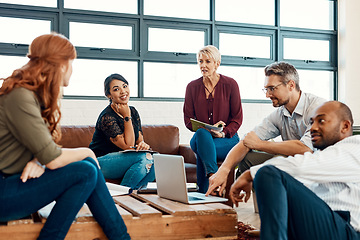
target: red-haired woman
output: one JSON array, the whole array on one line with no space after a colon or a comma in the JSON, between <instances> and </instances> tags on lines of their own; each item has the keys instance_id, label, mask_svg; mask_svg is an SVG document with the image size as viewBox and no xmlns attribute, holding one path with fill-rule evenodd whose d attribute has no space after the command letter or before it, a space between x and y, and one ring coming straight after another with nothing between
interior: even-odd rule
<instances>
[{"instance_id":1,"label":"red-haired woman","mask_svg":"<svg viewBox=\"0 0 360 240\"><path fill-rule=\"evenodd\" d=\"M61 115L59 104L61 93L61 88L68 85L72 70L72 63L76 56L76 50L69 40L59 34L53 33L39 36L33 40L29 48L29 62L21 68L14 71L12 75L5 79L0 90L0 221L7 221L24 217L38 210L53 201L56 203L41 231L38 239L64 239L76 215L85 202L109 239L130 239L125 225L115 206L107 188L94 153L88 148L81 148L69 149L61 148L55 143L61 138L59 124Z\"/></svg>"}]
</instances>

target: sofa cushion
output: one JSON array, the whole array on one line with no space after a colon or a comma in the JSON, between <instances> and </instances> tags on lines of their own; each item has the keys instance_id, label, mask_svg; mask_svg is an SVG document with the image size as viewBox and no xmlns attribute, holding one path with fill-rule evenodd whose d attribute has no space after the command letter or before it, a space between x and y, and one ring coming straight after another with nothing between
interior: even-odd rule
<instances>
[{"instance_id":1,"label":"sofa cushion","mask_svg":"<svg viewBox=\"0 0 360 240\"><path fill-rule=\"evenodd\" d=\"M92 139L93 134L95 130L95 126L91 125L68 125L66 126L61 126L62 136L62 137L59 143L62 147L67 148L88 147Z\"/></svg>"},{"instance_id":2,"label":"sofa cushion","mask_svg":"<svg viewBox=\"0 0 360 240\"><path fill-rule=\"evenodd\" d=\"M151 146L152 150L165 154L179 154L179 131L178 127L171 125L144 125L142 126L144 137L144 141ZM59 143L62 147L69 148L84 147L88 147L92 139L93 134L95 130L95 125L67 125L61 127L62 133L62 138Z\"/></svg>"},{"instance_id":3,"label":"sofa cushion","mask_svg":"<svg viewBox=\"0 0 360 240\"><path fill-rule=\"evenodd\" d=\"M149 144L152 149L152 150L165 154L178 154L179 152L179 128L175 126L171 125L143 125L142 128L144 137L144 141L148 144Z\"/></svg>"}]
</instances>

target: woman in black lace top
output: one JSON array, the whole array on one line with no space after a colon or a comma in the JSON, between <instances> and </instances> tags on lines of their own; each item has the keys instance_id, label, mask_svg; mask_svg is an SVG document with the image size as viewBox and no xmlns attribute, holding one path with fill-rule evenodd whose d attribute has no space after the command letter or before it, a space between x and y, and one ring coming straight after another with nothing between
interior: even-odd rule
<instances>
[{"instance_id":1,"label":"woman in black lace top","mask_svg":"<svg viewBox=\"0 0 360 240\"><path fill-rule=\"evenodd\" d=\"M128 105L130 94L129 84L125 78L119 74L113 74L105 79L104 86L105 95L109 98L110 103L100 114L97 121L95 130L92 141L89 147L95 152L105 178L110 179L122 179L121 185L127 186L133 189L137 189L155 179L152 155L147 152L137 150L149 150L150 146L143 141L143 137L140 117L136 109L132 106ZM134 151L124 153L120 151L129 149Z\"/></svg>"}]
</instances>

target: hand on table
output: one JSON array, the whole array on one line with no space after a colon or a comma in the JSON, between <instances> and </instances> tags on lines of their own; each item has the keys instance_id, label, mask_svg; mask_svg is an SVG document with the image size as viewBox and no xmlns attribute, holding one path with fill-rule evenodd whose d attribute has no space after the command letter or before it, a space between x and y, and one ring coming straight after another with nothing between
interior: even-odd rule
<instances>
[{"instance_id":1,"label":"hand on table","mask_svg":"<svg viewBox=\"0 0 360 240\"><path fill-rule=\"evenodd\" d=\"M218 171L209 178L209 187L206 193L206 196L211 195L218 195L222 196L225 189L229 172L226 171L220 168Z\"/></svg>"}]
</instances>

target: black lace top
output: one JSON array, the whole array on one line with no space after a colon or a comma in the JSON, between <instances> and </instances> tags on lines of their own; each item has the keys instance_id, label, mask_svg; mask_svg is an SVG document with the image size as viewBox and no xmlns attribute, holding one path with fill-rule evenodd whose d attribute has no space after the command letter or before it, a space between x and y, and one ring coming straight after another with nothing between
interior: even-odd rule
<instances>
[{"instance_id":1,"label":"black lace top","mask_svg":"<svg viewBox=\"0 0 360 240\"><path fill-rule=\"evenodd\" d=\"M114 138L119 135L123 134L124 130L124 119L121 117L108 105L100 114L97 121L94 134L91 142L89 148L93 150L96 156L98 157L114 152L120 151L124 149L118 147L110 141L110 138ZM134 130L135 138L134 146L139 136L139 131L142 133L140 116L137 111L134 107L130 106L132 121L131 119Z\"/></svg>"}]
</instances>

